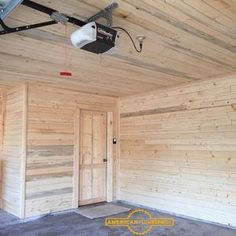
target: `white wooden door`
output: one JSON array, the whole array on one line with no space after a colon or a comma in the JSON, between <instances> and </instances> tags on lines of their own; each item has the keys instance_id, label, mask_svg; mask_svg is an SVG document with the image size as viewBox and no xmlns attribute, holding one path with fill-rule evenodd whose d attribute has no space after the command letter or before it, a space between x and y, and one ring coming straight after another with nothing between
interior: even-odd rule
<instances>
[{"instance_id":1,"label":"white wooden door","mask_svg":"<svg viewBox=\"0 0 236 236\"><path fill-rule=\"evenodd\" d=\"M79 174L80 172L79 190L79 205L83 205L106 201L106 197L107 169L106 144L107 140L106 123L106 112L89 111L81 110L80 145L80 167Z\"/></svg>"}]
</instances>

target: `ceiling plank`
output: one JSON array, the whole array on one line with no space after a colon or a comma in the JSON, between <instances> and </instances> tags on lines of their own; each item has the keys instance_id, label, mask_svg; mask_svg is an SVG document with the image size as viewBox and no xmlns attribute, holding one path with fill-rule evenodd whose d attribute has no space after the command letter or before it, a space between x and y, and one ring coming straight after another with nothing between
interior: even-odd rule
<instances>
[{"instance_id":1,"label":"ceiling plank","mask_svg":"<svg viewBox=\"0 0 236 236\"><path fill-rule=\"evenodd\" d=\"M86 92L114 96L125 96L194 81L207 79L211 77L236 72L236 29L236 6L229 0L219 1L209 0L118 0L119 7L114 13L114 24L125 28L134 36L138 34L144 34L147 38L144 43L144 50L142 54L136 53L126 35L122 32L118 52L113 55L99 56L71 47L69 40L69 34L77 28L72 25L68 25L68 34L66 37L64 25L58 25L31 30L10 35L0 36L0 69L1 73L0 84L8 86L24 82L50 83L58 86L75 89ZM109 0L83 0L79 1L75 0L64 1L60 0L37 0L37 2L48 6L70 15L84 20L109 4ZM20 5L7 20L8 25L21 25L31 23L37 23L48 18L48 16ZM72 71L73 77L69 79L65 79L58 76L59 71L66 69ZM68 48L68 68L65 68L65 60L64 56L65 44Z\"/></svg>"}]
</instances>

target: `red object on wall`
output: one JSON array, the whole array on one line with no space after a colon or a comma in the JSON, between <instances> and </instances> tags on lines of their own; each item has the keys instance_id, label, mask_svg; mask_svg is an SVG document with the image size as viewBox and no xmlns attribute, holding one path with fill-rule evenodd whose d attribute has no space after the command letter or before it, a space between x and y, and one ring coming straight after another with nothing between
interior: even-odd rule
<instances>
[{"instance_id":1,"label":"red object on wall","mask_svg":"<svg viewBox=\"0 0 236 236\"><path fill-rule=\"evenodd\" d=\"M65 63L64 61L65 67L63 71L60 71L60 76L67 78L68 78L72 76L72 73L68 71L68 55L67 40L67 25L65 25L65 46L64 48L65 52L64 50L65 56L64 54Z\"/></svg>"},{"instance_id":2,"label":"red object on wall","mask_svg":"<svg viewBox=\"0 0 236 236\"><path fill-rule=\"evenodd\" d=\"M60 74L60 76L69 77L73 76L72 75L72 73L70 72L65 71L61 71Z\"/></svg>"}]
</instances>

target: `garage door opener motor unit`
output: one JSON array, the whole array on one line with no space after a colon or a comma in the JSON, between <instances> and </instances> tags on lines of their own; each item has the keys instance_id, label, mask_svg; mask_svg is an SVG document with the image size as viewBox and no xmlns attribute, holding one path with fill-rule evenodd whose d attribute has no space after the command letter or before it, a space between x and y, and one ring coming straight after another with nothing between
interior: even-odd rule
<instances>
[{"instance_id":1,"label":"garage door opener motor unit","mask_svg":"<svg viewBox=\"0 0 236 236\"><path fill-rule=\"evenodd\" d=\"M95 22L91 22L89 23L88 23L71 34L71 41L74 46L91 52L98 53L103 53L108 52L114 50L117 37L119 37L116 30L97 23Z\"/></svg>"},{"instance_id":2,"label":"garage door opener motor unit","mask_svg":"<svg viewBox=\"0 0 236 236\"><path fill-rule=\"evenodd\" d=\"M71 41L74 46L97 54L109 53L114 52L117 44L117 40L119 37L118 30L124 31L129 37L137 53L142 51L143 40L146 38L144 36L140 36L136 37L136 38L139 43L139 48L137 48L135 43L128 31L123 28L119 27L112 27L113 19L112 14L114 10L118 7L118 3L113 3L93 16L84 21L78 19L61 13L56 10L32 1L28 0L0 0L0 35L3 35L23 31L55 24L60 23L65 24L70 23L80 27L71 36ZM6 18L14 9L21 5L23 5L35 10L42 12L50 16L50 20L48 21L35 24L31 24L19 27L12 28L7 26L4 22L4 18ZM107 25L103 25L96 22L99 18L103 18L107 20Z\"/></svg>"}]
</instances>

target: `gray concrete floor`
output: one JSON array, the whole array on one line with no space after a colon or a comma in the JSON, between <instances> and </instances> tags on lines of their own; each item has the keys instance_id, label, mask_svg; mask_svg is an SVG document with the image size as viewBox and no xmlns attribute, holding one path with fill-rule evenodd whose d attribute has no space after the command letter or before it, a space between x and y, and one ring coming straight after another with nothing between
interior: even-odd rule
<instances>
[{"instance_id":1,"label":"gray concrete floor","mask_svg":"<svg viewBox=\"0 0 236 236\"><path fill-rule=\"evenodd\" d=\"M22 222L13 216L0 211L0 236L73 236L77 235L84 236L127 236L132 235L127 228L111 228L104 226L104 218L102 218L91 220L80 215L74 212L67 212L54 215L49 215L33 221L26 222ZM199 236L236 236L236 230L234 230L216 225L191 220L164 214L157 211L150 211L154 217L162 216L165 217L173 217L175 221L175 227L154 227L151 232L146 235L150 236ZM117 216L126 217L127 213L117 215ZM127 207L134 208L131 205Z\"/></svg>"}]
</instances>

